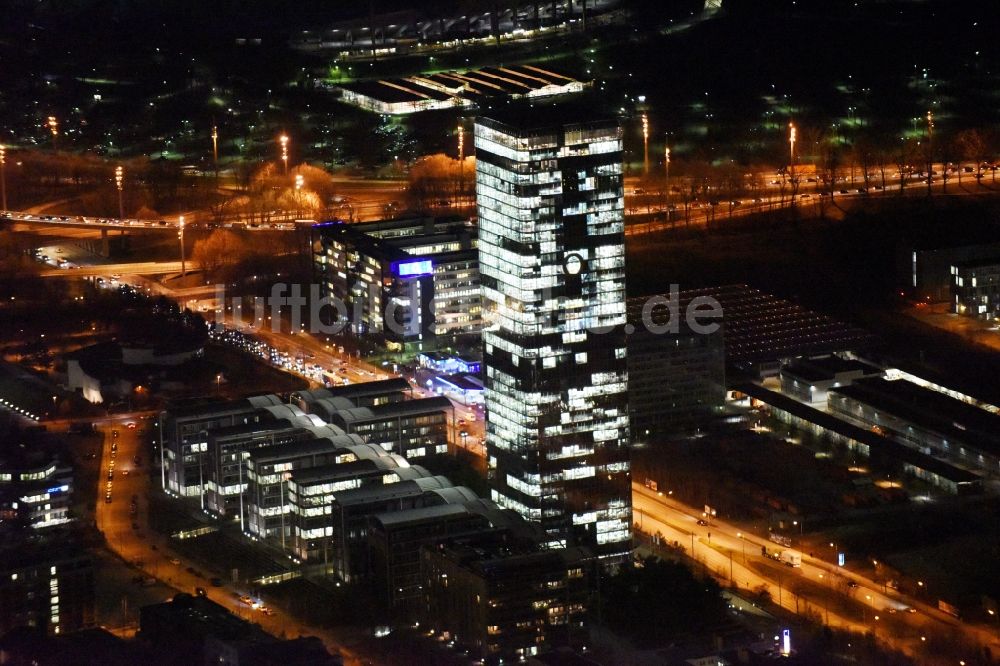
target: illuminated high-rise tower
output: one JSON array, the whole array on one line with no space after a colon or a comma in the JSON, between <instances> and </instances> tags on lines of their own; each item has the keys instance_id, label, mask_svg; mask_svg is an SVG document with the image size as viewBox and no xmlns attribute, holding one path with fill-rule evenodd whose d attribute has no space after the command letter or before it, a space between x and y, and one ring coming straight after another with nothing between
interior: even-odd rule
<instances>
[{"instance_id":1,"label":"illuminated high-rise tower","mask_svg":"<svg viewBox=\"0 0 1000 666\"><path fill-rule=\"evenodd\" d=\"M578 120L557 107L527 109L476 120L475 135L480 264L485 325L483 336L487 416L487 448L493 500L541 524L549 537L549 547L585 545L610 562L623 557L630 550L631 524L625 325L625 289L622 154L622 129L616 120Z\"/></svg>"}]
</instances>

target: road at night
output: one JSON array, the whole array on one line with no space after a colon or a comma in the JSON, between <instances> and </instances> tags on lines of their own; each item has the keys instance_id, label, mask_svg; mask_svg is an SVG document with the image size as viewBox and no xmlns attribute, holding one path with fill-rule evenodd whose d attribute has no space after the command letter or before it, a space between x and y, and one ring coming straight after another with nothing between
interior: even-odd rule
<instances>
[{"instance_id":1,"label":"road at night","mask_svg":"<svg viewBox=\"0 0 1000 666\"><path fill-rule=\"evenodd\" d=\"M349 666L371 663L354 654L328 632L299 622L276 606L270 616L249 607L238 598L247 591L234 588L224 578L222 586L212 586L206 576L193 574L201 564L187 561L171 549L171 538L153 532L147 525L148 496L159 483L156 471L144 457L141 439L142 427L151 427L152 420L142 422L130 414L116 416L110 423L99 426L104 442L97 487L97 525L106 537L108 548L123 559L135 565L148 575L177 590L193 594L196 588L204 589L208 597L236 615L260 625L266 631L276 636L314 635L320 637L331 651L340 651ZM113 459L116 463L111 487L112 501L108 504L105 499L108 469ZM132 516L130 509L132 497L136 497L136 513ZM115 441L118 449L113 456L112 445ZM128 428L128 423L137 423L136 429ZM140 465L135 464L135 457L140 455Z\"/></svg>"},{"instance_id":2,"label":"road at night","mask_svg":"<svg viewBox=\"0 0 1000 666\"><path fill-rule=\"evenodd\" d=\"M776 543L746 532L714 517L708 526L699 525L700 512L638 483L633 483L633 521L642 531L652 534L661 533L667 542L675 541L690 555L693 547L693 559L712 571L723 584L733 582L744 591L766 590L773 601L789 611L821 618L826 624L863 633L871 631L880 639L915 656L921 655L922 638L937 633L945 640L958 629L970 639L996 650L998 642L991 632L965 624L933 607L900 594L859 575L803 553L801 567L789 567L761 554L762 546L772 553L786 549Z\"/></svg>"}]
</instances>

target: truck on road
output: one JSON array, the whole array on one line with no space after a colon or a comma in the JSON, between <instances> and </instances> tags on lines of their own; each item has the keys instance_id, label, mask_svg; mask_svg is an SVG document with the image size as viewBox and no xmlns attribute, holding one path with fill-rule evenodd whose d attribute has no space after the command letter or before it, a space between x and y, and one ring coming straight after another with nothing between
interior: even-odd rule
<instances>
[{"instance_id":1,"label":"truck on road","mask_svg":"<svg viewBox=\"0 0 1000 666\"><path fill-rule=\"evenodd\" d=\"M801 567L801 554L795 551L789 550L783 550L778 557L779 561L791 567Z\"/></svg>"}]
</instances>

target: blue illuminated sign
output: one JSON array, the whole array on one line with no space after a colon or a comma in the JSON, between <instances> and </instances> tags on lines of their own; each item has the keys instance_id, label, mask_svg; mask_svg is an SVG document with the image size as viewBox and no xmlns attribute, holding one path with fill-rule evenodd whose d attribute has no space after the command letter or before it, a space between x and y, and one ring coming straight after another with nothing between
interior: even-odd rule
<instances>
[{"instance_id":1,"label":"blue illuminated sign","mask_svg":"<svg viewBox=\"0 0 1000 666\"><path fill-rule=\"evenodd\" d=\"M396 262L394 266L396 274L400 277L413 277L433 274L433 265L431 259L424 259L415 261L401 262Z\"/></svg>"}]
</instances>

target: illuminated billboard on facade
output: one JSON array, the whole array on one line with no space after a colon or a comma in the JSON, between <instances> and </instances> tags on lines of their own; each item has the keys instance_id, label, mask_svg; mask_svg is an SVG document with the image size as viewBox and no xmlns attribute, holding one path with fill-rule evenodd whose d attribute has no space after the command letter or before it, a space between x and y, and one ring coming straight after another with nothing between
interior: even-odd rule
<instances>
[{"instance_id":1,"label":"illuminated billboard on facade","mask_svg":"<svg viewBox=\"0 0 1000 666\"><path fill-rule=\"evenodd\" d=\"M400 277L414 277L433 274L433 264L431 259L421 259L420 260L395 262L393 266L395 274Z\"/></svg>"}]
</instances>

